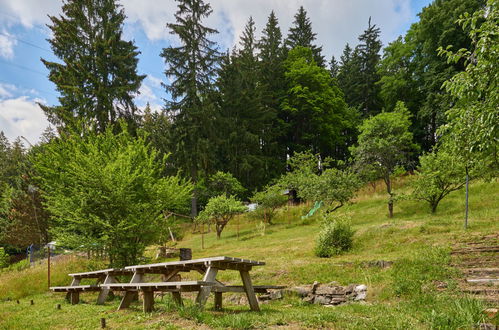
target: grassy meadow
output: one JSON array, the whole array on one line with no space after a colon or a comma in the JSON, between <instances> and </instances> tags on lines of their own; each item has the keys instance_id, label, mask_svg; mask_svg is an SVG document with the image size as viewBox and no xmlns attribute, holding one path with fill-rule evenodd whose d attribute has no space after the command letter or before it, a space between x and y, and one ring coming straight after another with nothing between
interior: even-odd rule
<instances>
[{"instance_id":1,"label":"grassy meadow","mask_svg":"<svg viewBox=\"0 0 499 330\"><path fill-rule=\"evenodd\" d=\"M113 329L242 328L276 328L291 329L314 328L355 329L470 329L484 322L498 324L498 316L490 320L483 311L488 305L458 292L457 287L463 276L458 269L451 266L450 249L481 240L483 236L499 232L499 192L497 181L489 182L474 182L470 188L470 215L468 231L463 229L464 191L456 191L441 202L436 214L431 214L427 205L413 200L402 198L396 202L392 220L387 217L386 194L381 183L374 189L369 185L359 192L353 203L336 211L337 216L348 218L355 230L353 249L333 258L319 258L314 255L315 240L320 229L320 214L304 220L300 218L311 206L286 207L280 210L273 225L263 227L260 220L247 214L239 216L231 222L217 241L214 230L204 235L204 250L200 234L187 230L185 238L175 246L193 249L193 258L223 255L265 261L267 266L253 268L251 272L254 284L296 285L336 281L343 285L354 283L368 285L367 302L328 307L303 303L297 296L287 296L282 300L261 304L262 313L250 312L247 305L235 305L230 302L231 293L224 295L224 311L214 311L212 297L204 311L198 310L186 294L185 307L177 308L167 295L156 299L156 310L150 314L143 314L141 303L135 303L129 310L117 312L118 297L99 307L94 304L96 293L83 293L81 304L73 306L64 301L64 295L49 293L46 287L46 265L41 265L25 270L0 273L0 329L90 329L100 327L100 318L105 317L108 327ZM101 268L104 261L87 260L82 257L70 256L56 261L52 268L52 285L69 285L67 273ZM219 274L219 279L234 284L241 284L237 272L225 271ZM395 190L400 194L409 193L408 183L410 176L397 179ZM393 261L393 266L386 268L370 266L369 261ZM446 283L446 289L437 289L435 281ZM152 259L157 249L151 247L146 254ZM62 305L61 311L56 309L57 303Z\"/></svg>"}]
</instances>

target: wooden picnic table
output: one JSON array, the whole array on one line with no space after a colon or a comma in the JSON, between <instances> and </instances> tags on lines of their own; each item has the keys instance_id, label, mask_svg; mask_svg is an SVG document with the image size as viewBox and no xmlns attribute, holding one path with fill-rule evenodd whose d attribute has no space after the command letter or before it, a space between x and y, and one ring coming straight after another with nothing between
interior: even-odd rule
<instances>
[{"instance_id":1,"label":"wooden picnic table","mask_svg":"<svg viewBox=\"0 0 499 330\"><path fill-rule=\"evenodd\" d=\"M264 262L222 256L208 258L141 265L130 266L123 268L115 268L79 273L69 274L73 279L70 286L56 287L50 287L55 292L66 292L68 300L73 304L78 304L80 292L89 291L100 291L97 300L97 304L103 304L111 291L124 291L125 293L117 310L128 308L131 302L137 298L139 291L143 293L143 308L145 312L153 311L154 301L154 292L171 292L174 300L179 305L183 305L181 292L198 292L196 302L200 307L204 307L211 292L215 295L215 309L220 310L222 306L222 294L226 292L238 292L246 294L251 310L259 311L259 306L255 293L267 293L269 289L279 289L284 287L265 285L253 286L249 272L253 267L265 265ZM217 280L217 273L226 270L239 271L243 285L227 285ZM203 275L203 279L199 281L181 281L177 275L182 272L189 272L195 271ZM162 282L145 282L145 274L162 274ZM130 283L119 283L117 279L121 275L132 275ZM96 279L96 283L91 285L80 285L81 279Z\"/></svg>"},{"instance_id":2,"label":"wooden picnic table","mask_svg":"<svg viewBox=\"0 0 499 330\"><path fill-rule=\"evenodd\" d=\"M222 306L222 292L242 292L246 293L251 310L259 311L259 307L255 292L264 292L268 289L281 288L277 286L260 286L254 287L249 273L253 267L265 265L264 262L221 256L208 258L140 265L126 267L123 269L134 272L129 283L104 283L100 286L110 290L120 290L126 292L118 308L120 310L128 307L140 290L143 294L143 307L145 312L152 311L154 303L154 291L171 292L176 303L182 304L181 292L198 292L196 302L200 307L204 307L211 292L215 294L215 308L219 310ZM217 280L217 273L225 270L234 270L239 272L242 282L242 286L228 286ZM178 273L196 271L203 275L202 281L171 281ZM145 282L143 277L147 274L163 274L163 282Z\"/></svg>"},{"instance_id":3,"label":"wooden picnic table","mask_svg":"<svg viewBox=\"0 0 499 330\"><path fill-rule=\"evenodd\" d=\"M67 274L73 279L69 286L51 287L50 289L55 292L67 292L66 298L70 301L71 304L77 304L79 301L79 296L80 292L89 291L100 291L99 295L97 299L97 304L103 304L110 293L110 289L103 287L100 283L104 284L117 283L117 276L124 275L128 275L133 274L131 270L120 268L110 268L108 269L78 273ZM81 279L96 279L96 283L91 285L80 285Z\"/></svg>"}]
</instances>

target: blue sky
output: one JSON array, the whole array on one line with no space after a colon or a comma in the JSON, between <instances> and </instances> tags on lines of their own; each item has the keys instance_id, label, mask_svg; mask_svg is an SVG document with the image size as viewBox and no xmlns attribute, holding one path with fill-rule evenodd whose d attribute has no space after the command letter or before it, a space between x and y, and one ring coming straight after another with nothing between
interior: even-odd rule
<instances>
[{"instance_id":1,"label":"blue sky","mask_svg":"<svg viewBox=\"0 0 499 330\"><path fill-rule=\"evenodd\" d=\"M58 60L52 55L47 39L50 35L50 30L44 25L49 22L47 16L59 14L61 2L53 0L0 0L0 128L11 141L21 135L33 144L38 142L40 134L49 124L36 103L57 104L57 93L53 85L47 78L47 71L39 59ZM238 42L238 38L248 18L252 15L256 23L258 34L262 29L272 8L276 13L285 36L299 6L303 5L311 18L314 30L328 60L334 55L338 57L346 43L356 44L358 35L366 28L369 16L372 16L372 22L379 26L382 32L381 37L384 45L404 33L417 18L417 14L432 1L429 0L234 0L212 0L213 13L206 24L219 30L219 34L215 38L221 50L233 47ZM121 0L127 16L124 31L125 39L134 40L141 53L139 59L139 73L148 75L141 88L141 95L136 98L137 105L142 108L148 101L155 110L160 108L166 95L160 83L165 80L163 73L164 64L159 56L162 48L176 42L165 28L166 22L172 22L176 5L173 0L165 0L161 2L150 0Z\"/></svg>"}]
</instances>

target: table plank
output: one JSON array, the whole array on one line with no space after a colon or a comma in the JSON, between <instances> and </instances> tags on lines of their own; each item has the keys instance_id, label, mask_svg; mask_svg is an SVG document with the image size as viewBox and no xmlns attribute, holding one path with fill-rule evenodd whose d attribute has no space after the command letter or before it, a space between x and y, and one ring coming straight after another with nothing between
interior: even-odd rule
<instances>
[{"instance_id":1,"label":"table plank","mask_svg":"<svg viewBox=\"0 0 499 330\"><path fill-rule=\"evenodd\" d=\"M207 258L195 259L183 261L176 261L160 263L140 265L136 265L130 266L125 267L126 270L143 270L157 268L176 268L183 267L188 268L194 266L205 265L209 265L216 262L222 264L230 265L231 264L238 264L248 266L260 266L265 265L265 262L251 260L222 256L217 257L211 257Z\"/></svg>"}]
</instances>

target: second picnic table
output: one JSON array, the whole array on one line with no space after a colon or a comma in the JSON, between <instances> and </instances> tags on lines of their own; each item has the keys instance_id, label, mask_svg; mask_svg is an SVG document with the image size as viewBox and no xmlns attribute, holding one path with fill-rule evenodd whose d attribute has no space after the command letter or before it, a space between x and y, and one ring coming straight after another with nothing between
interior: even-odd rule
<instances>
[{"instance_id":1,"label":"second picnic table","mask_svg":"<svg viewBox=\"0 0 499 330\"><path fill-rule=\"evenodd\" d=\"M152 311L154 303L154 291L171 292L174 299L178 304L182 304L181 292L198 292L196 303L203 308L211 292L215 293L215 309L220 309L222 305L222 292L245 292L251 309L259 312L259 306L255 293L265 293L269 289L283 288L279 286L253 286L250 275L251 267L266 265L262 262L230 257L220 256L208 258L130 266L123 269L134 273L129 283L103 283L100 287L106 290L121 291L126 291L118 309L128 308L136 296L138 291L143 292L143 305L145 313ZM233 270L239 272L242 282L241 286L229 286L217 280L218 271ZM203 274L203 279L199 281L172 281L178 273L194 271ZM160 274L164 276L162 282L145 282L143 276L147 274Z\"/></svg>"}]
</instances>

